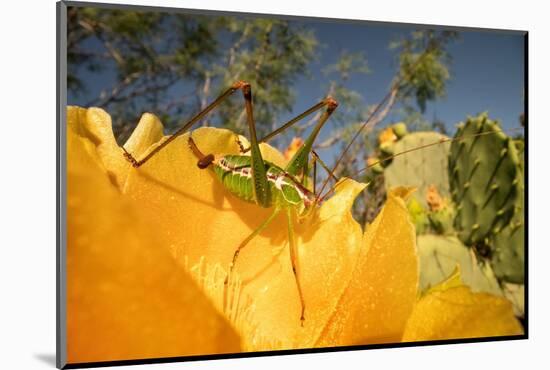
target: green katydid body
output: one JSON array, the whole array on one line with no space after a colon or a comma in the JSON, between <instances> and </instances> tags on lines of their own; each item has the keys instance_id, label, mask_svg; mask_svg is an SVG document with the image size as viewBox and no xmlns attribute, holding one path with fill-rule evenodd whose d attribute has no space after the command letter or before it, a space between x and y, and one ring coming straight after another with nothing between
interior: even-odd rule
<instances>
[{"instance_id":1,"label":"green katydid body","mask_svg":"<svg viewBox=\"0 0 550 370\"><path fill-rule=\"evenodd\" d=\"M299 214L310 208L315 203L315 194L305 187L300 181L280 167L270 162L264 160L266 175L268 182L269 202L268 206L273 206L277 208L296 208ZM213 168L214 172L226 189L239 198L248 202L256 203L256 199L254 195L254 188L251 165L252 157L243 155L226 155L215 159L213 163Z\"/></svg>"}]
</instances>

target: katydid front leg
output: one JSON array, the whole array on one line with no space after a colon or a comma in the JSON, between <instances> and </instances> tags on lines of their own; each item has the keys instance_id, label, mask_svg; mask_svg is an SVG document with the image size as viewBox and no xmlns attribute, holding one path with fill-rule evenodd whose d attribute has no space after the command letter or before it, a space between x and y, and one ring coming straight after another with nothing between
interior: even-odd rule
<instances>
[{"instance_id":1,"label":"katydid front leg","mask_svg":"<svg viewBox=\"0 0 550 370\"><path fill-rule=\"evenodd\" d=\"M318 122L304 143L304 144L295 154L286 167L285 171L295 176L301 173L305 175L307 171L309 155L312 150L313 144L321 129L335 109L337 108L338 104L332 97L326 98L327 109L323 113ZM305 179L308 176L304 176Z\"/></svg>"},{"instance_id":2,"label":"katydid front leg","mask_svg":"<svg viewBox=\"0 0 550 370\"><path fill-rule=\"evenodd\" d=\"M251 165L253 184L254 197L258 205L266 208L270 207L272 202L265 165L264 161L261 154L258 142L252 106L252 96L250 84L246 83L243 83L242 89L245 102L246 115L250 133L251 155Z\"/></svg>"}]
</instances>

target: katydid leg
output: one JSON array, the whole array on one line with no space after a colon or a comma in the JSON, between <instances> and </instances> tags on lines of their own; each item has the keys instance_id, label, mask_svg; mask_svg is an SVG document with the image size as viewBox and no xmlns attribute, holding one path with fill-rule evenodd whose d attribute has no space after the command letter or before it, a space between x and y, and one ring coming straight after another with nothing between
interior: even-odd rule
<instances>
[{"instance_id":1,"label":"katydid leg","mask_svg":"<svg viewBox=\"0 0 550 370\"><path fill-rule=\"evenodd\" d=\"M295 278L296 283L300 301L301 305L301 313L300 320L303 328L305 317L305 303L301 286L300 281L300 276L299 263L297 253L295 235L293 224L293 211L291 208L287 208L288 234L290 255L293 273Z\"/></svg>"},{"instance_id":2,"label":"katydid leg","mask_svg":"<svg viewBox=\"0 0 550 370\"><path fill-rule=\"evenodd\" d=\"M334 174L325 162L323 161L315 150L312 150L312 156L314 157L315 161L320 163L320 164L330 177L337 181L339 180Z\"/></svg>"},{"instance_id":3,"label":"katydid leg","mask_svg":"<svg viewBox=\"0 0 550 370\"><path fill-rule=\"evenodd\" d=\"M236 91L250 85L242 81L237 81L233 85L220 95L209 105L190 119L177 131L166 139L150 152L142 159L138 160L122 146L124 152L124 156L136 169L148 161L152 157L161 150L178 137L186 132L195 124L203 118L224 100Z\"/></svg>"},{"instance_id":4,"label":"katydid leg","mask_svg":"<svg viewBox=\"0 0 550 370\"><path fill-rule=\"evenodd\" d=\"M335 101L332 97L328 97L316 104L297 116L293 118L281 126L265 136L258 140L259 143L267 142L279 134L285 131L304 118L327 105L329 105L329 110L334 110L333 105ZM252 148L248 147L242 149L242 154L247 152Z\"/></svg>"},{"instance_id":5,"label":"katydid leg","mask_svg":"<svg viewBox=\"0 0 550 370\"><path fill-rule=\"evenodd\" d=\"M337 108L338 104L333 98L327 98L327 108L320 118L310 134L305 141L303 146L299 149L289 162L285 169L285 171L292 175L297 175L301 173L306 174L308 173L307 169L308 165L308 157L311 151L315 140L321 129L335 109Z\"/></svg>"},{"instance_id":6,"label":"katydid leg","mask_svg":"<svg viewBox=\"0 0 550 370\"><path fill-rule=\"evenodd\" d=\"M243 82L242 88L241 87L245 101L245 106L250 135L251 157L252 158L251 165L253 185L253 192L257 204L265 208L271 207L271 200L272 202L265 165L260 150L256 132L256 127L253 114L252 101L252 94L250 84Z\"/></svg>"},{"instance_id":7,"label":"katydid leg","mask_svg":"<svg viewBox=\"0 0 550 370\"><path fill-rule=\"evenodd\" d=\"M241 242L235 251L233 257L232 261L229 268L229 272L223 284L227 285L229 278L233 271L239 255L242 249L247 246L250 241L267 227L275 218L280 212L280 208L275 208L271 215L261 224L245 239Z\"/></svg>"}]
</instances>

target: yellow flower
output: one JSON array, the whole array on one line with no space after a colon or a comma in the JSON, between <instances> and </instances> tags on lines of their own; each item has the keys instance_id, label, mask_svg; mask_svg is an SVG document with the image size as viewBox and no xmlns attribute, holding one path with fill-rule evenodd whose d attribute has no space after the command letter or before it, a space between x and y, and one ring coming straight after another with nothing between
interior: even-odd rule
<instances>
[{"instance_id":1,"label":"yellow flower","mask_svg":"<svg viewBox=\"0 0 550 370\"><path fill-rule=\"evenodd\" d=\"M303 139L298 137L294 137L291 142L287 148L284 152L284 157L286 161L290 160L303 145L304 144L304 140Z\"/></svg>"},{"instance_id":2,"label":"yellow flower","mask_svg":"<svg viewBox=\"0 0 550 370\"><path fill-rule=\"evenodd\" d=\"M428 187L426 194L426 201L431 211L438 211L442 209L446 206L445 202L441 196L437 188L434 184L433 184Z\"/></svg>"},{"instance_id":3,"label":"yellow flower","mask_svg":"<svg viewBox=\"0 0 550 370\"><path fill-rule=\"evenodd\" d=\"M280 349L303 348L474 336L522 334L521 327L514 317L509 302L500 298L473 293L463 286L432 293L418 299L418 266L414 226L410 223L405 203L410 189L397 189L388 195L388 200L376 220L363 231L350 212L353 201L366 185L348 179L340 183L333 197L326 201L311 217L296 225L300 276L306 307L305 327L300 326L300 303L290 263L285 218L277 219L241 252L232 278L227 288L223 283L236 246L270 215L270 210L242 201L226 191L209 170L200 170L187 144L188 133L177 138L138 170L125 162L112 134L110 117L103 110L68 107L68 222L67 265L69 362L75 362ZM124 147L139 158L163 140L161 122L154 116L146 113ZM236 135L228 130L201 127L193 132L193 138L203 153L227 154L239 152ZM286 159L269 145L262 144L264 158L284 167ZM482 311L483 322L475 320Z\"/></svg>"},{"instance_id":4,"label":"yellow flower","mask_svg":"<svg viewBox=\"0 0 550 370\"><path fill-rule=\"evenodd\" d=\"M393 127L388 127L385 129L380 133L378 138L379 144L390 143L397 141L397 137L394 132L392 128Z\"/></svg>"}]
</instances>

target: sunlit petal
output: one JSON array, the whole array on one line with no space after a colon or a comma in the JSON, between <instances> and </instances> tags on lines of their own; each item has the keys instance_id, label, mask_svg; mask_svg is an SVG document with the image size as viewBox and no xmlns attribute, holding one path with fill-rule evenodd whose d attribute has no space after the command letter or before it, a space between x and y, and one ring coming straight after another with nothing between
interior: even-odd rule
<instances>
[{"instance_id":1,"label":"sunlit petal","mask_svg":"<svg viewBox=\"0 0 550 370\"><path fill-rule=\"evenodd\" d=\"M470 338L513 335L523 335L523 328L514 315L512 304L504 298L485 293L473 293L469 287L461 284L459 275L455 272L451 277L440 284L431 288L417 303L407 323L402 340L406 342L413 341Z\"/></svg>"},{"instance_id":2,"label":"sunlit petal","mask_svg":"<svg viewBox=\"0 0 550 370\"><path fill-rule=\"evenodd\" d=\"M416 250L414 227L410 221L404 201L411 191L401 188L389 193L387 202L372 224L367 226L361 250L350 281L339 301L337 308L325 328L317 344L321 346L346 345L399 341L402 331L416 299L418 279L418 264Z\"/></svg>"},{"instance_id":3,"label":"sunlit petal","mask_svg":"<svg viewBox=\"0 0 550 370\"><path fill-rule=\"evenodd\" d=\"M192 280L171 257L162 237L146 221L136 207L119 193L102 164L99 148L102 144L93 141L97 136L82 127L82 120L76 121L78 115L86 116L85 110L68 110L67 151L67 326L68 362L83 362L120 360L216 353L236 352L240 350L240 339L224 317L220 315Z\"/></svg>"}]
</instances>

